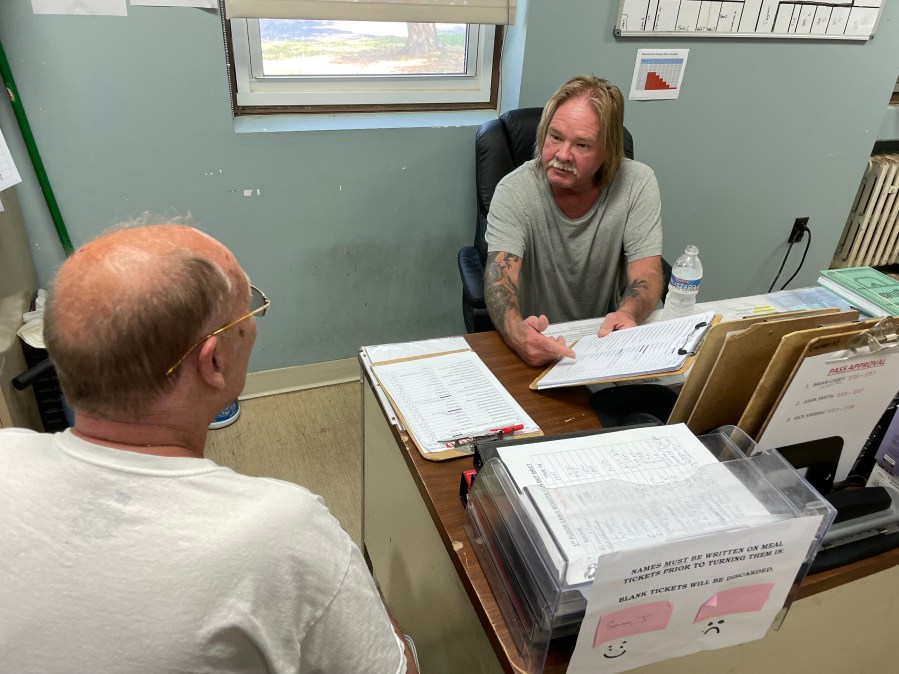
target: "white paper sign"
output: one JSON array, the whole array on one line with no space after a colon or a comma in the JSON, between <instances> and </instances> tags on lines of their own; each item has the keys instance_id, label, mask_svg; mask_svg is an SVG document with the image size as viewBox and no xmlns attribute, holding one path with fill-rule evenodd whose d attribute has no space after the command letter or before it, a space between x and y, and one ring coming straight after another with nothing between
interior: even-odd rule
<instances>
[{"instance_id":1,"label":"white paper sign","mask_svg":"<svg viewBox=\"0 0 899 674\"><path fill-rule=\"evenodd\" d=\"M703 650L716 649L763 637L785 600L822 520L815 515L704 537L671 542L663 545L602 555L586 608L586 612L567 674L609 674Z\"/></svg>"},{"instance_id":2,"label":"white paper sign","mask_svg":"<svg viewBox=\"0 0 899 674\"><path fill-rule=\"evenodd\" d=\"M870 355L851 358L847 360L834 360L840 354L830 353L805 358L773 413L758 443L761 449L784 448L809 441L833 438L833 442L842 443L838 467L834 479L838 481L845 479L871 432L899 388L899 346L890 350L886 349Z\"/></svg>"},{"instance_id":3,"label":"white paper sign","mask_svg":"<svg viewBox=\"0 0 899 674\"><path fill-rule=\"evenodd\" d=\"M669 50L651 49L639 49L635 66L629 100L648 100L675 99L679 97L682 81L689 51L688 49Z\"/></svg>"},{"instance_id":4,"label":"white paper sign","mask_svg":"<svg viewBox=\"0 0 899 674\"><path fill-rule=\"evenodd\" d=\"M59 14L127 16L127 8L125 0L32 0L33 14Z\"/></svg>"},{"instance_id":5,"label":"white paper sign","mask_svg":"<svg viewBox=\"0 0 899 674\"><path fill-rule=\"evenodd\" d=\"M1 130L0 133L0 192L21 182L21 177L14 163L7 144Z\"/></svg>"},{"instance_id":6,"label":"white paper sign","mask_svg":"<svg viewBox=\"0 0 899 674\"><path fill-rule=\"evenodd\" d=\"M163 7L167 6L190 7L210 9L217 9L218 5L218 0L130 0L131 6L156 6Z\"/></svg>"}]
</instances>

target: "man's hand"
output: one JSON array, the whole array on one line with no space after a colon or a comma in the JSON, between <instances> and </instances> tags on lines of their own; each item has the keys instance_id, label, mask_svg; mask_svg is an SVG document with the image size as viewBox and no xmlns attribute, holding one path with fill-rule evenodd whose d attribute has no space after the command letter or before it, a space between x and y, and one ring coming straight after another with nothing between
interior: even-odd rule
<instances>
[{"instance_id":1,"label":"man's hand","mask_svg":"<svg viewBox=\"0 0 899 674\"><path fill-rule=\"evenodd\" d=\"M599 337L603 337L614 331L634 327L638 325L634 317L627 312L621 311L616 311L606 315L597 334Z\"/></svg>"},{"instance_id":2,"label":"man's hand","mask_svg":"<svg viewBox=\"0 0 899 674\"><path fill-rule=\"evenodd\" d=\"M526 363L532 366L541 366L565 356L575 358L575 353L567 346L563 337L549 337L542 334L550 323L545 315L538 316L530 316L523 320L507 326L507 342Z\"/></svg>"}]
</instances>

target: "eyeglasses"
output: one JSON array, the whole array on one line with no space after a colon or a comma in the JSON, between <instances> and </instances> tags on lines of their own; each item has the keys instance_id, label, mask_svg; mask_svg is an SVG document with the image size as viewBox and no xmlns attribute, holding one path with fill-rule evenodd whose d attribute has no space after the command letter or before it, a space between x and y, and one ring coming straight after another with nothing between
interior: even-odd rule
<instances>
[{"instance_id":1,"label":"eyeglasses","mask_svg":"<svg viewBox=\"0 0 899 674\"><path fill-rule=\"evenodd\" d=\"M253 316L261 317L265 315L271 304L271 302L264 292L254 286L250 285L250 292L249 311L245 314L221 327L195 342L174 365L167 370L165 376L167 377L173 374L187 358L191 354L193 350L208 339L219 334L245 320Z\"/></svg>"}]
</instances>

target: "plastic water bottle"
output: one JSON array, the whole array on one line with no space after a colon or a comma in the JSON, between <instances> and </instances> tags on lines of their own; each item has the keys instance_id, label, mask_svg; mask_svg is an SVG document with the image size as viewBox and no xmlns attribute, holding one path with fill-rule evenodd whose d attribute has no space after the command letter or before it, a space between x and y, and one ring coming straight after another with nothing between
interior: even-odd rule
<instances>
[{"instance_id":1,"label":"plastic water bottle","mask_svg":"<svg viewBox=\"0 0 899 674\"><path fill-rule=\"evenodd\" d=\"M678 258L673 266L663 311L663 319L673 319L689 315L693 313L703 272L698 249L695 245L688 245L683 255Z\"/></svg>"}]
</instances>

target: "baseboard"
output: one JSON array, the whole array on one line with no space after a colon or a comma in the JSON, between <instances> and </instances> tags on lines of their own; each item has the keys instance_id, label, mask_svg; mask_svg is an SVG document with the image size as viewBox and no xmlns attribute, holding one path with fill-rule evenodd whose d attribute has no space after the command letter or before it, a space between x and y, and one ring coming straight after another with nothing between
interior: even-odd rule
<instances>
[{"instance_id":1,"label":"baseboard","mask_svg":"<svg viewBox=\"0 0 899 674\"><path fill-rule=\"evenodd\" d=\"M341 383L361 381L360 368L357 358L347 358L343 359L257 372L248 373L244 389L239 398L243 400Z\"/></svg>"}]
</instances>

